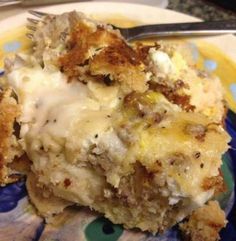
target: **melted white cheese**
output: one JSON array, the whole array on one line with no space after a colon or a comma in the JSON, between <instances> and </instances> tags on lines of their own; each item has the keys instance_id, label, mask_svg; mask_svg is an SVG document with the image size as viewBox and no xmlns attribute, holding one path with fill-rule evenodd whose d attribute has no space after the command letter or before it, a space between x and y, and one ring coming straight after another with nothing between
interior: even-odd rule
<instances>
[{"instance_id":1,"label":"melted white cheese","mask_svg":"<svg viewBox=\"0 0 236 241\"><path fill-rule=\"evenodd\" d=\"M168 190L170 190L170 195L168 198L170 206L171 205L173 205L179 202L183 197L187 197L188 196L181 188L176 182L174 179L169 177L168 179L167 177ZM199 194L195 196L192 196L191 198L193 202L193 205L201 206L214 195L214 190L208 190L210 191L205 191L199 192Z\"/></svg>"},{"instance_id":2,"label":"melted white cheese","mask_svg":"<svg viewBox=\"0 0 236 241\"><path fill-rule=\"evenodd\" d=\"M112 113L117 107L120 101L117 86L107 86L101 83L90 82L86 85L76 81L68 83L66 77L58 70L46 68L43 69L39 66L29 67L21 67L13 69L8 75L9 84L13 87L18 97L19 103L22 107L22 113L19 119L21 126L21 142L23 147L33 162L33 170L45 173L47 168L51 167L57 169L59 164L66 170L70 166L74 168L86 161L91 150L103 153L105 149L110 157L116 157L117 161L125 155L126 148L112 128ZM61 171L54 179L58 181L66 177ZM40 179L43 183L53 182L46 175ZM119 179L114 180L108 177L109 182L119 183Z\"/></svg>"},{"instance_id":3,"label":"melted white cheese","mask_svg":"<svg viewBox=\"0 0 236 241\"><path fill-rule=\"evenodd\" d=\"M167 53L166 53L162 51L154 49L156 48L151 48L149 51L149 56L154 65L157 69L157 71L163 74L167 75L171 74L174 70L174 67L172 62L170 58Z\"/></svg>"},{"instance_id":4,"label":"melted white cheese","mask_svg":"<svg viewBox=\"0 0 236 241\"><path fill-rule=\"evenodd\" d=\"M41 133L45 132L54 136L63 137L70 135L74 125L80 130L79 135L86 139L86 136L91 137L91 130L103 130L110 126L109 118L107 118L107 115L111 114L113 108L118 104L117 89L114 87L110 88L102 85L89 84L90 89L84 84L74 81L68 84L66 77L59 71L47 69L42 69L39 65L32 68L24 67L14 70L8 75L8 79L18 96L19 102L22 106L22 114L19 120L22 124L21 137L23 138L26 133L30 130L32 134L37 135L37 133Z\"/></svg>"}]
</instances>

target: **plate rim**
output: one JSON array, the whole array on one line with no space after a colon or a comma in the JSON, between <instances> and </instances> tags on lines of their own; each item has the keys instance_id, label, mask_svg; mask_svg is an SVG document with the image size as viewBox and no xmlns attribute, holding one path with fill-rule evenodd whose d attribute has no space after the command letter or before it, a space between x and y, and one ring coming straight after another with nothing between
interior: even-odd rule
<instances>
[{"instance_id":1,"label":"plate rim","mask_svg":"<svg viewBox=\"0 0 236 241\"><path fill-rule=\"evenodd\" d=\"M14 20L19 17L23 17L30 16L28 13L29 10L44 10L49 9L54 11L58 8L65 7L66 9L78 5L82 7L90 4L97 5L106 5L110 6L114 5L121 5L119 6L125 5L128 7L142 7L148 10L148 8L152 11L158 9L158 10L167 12L172 13L177 13L180 17L180 15L188 17L189 19L192 18L192 21L202 21L202 19L183 13L174 10L163 8L156 6L151 6L144 3L125 2L119 1L121 2L107 1L92 2L90 1L85 1L81 2L76 2L59 4L40 6L36 6L31 8L27 8L24 12L17 13L16 15L7 17L1 20L0 19L0 24L5 23L5 22ZM3 29L1 25L0 32L0 33L4 32L7 27L3 26ZM17 25L19 24L19 26L21 22L18 22Z\"/></svg>"},{"instance_id":2,"label":"plate rim","mask_svg":"<svg viewBox=\"0 0 236 241\"><path fill-rule=\"evenodd\" d=\"M102 13L108 16L112 14L121 14L129 19L142 22L143 24L154 23L170 23L174 17L175 21L176 22L201 21L201 19L191 16L187 14L178 12L173 10L160 8L156 6L152 6L138 3L117 2L107 1L101 1L97 2L89 1L85 1L81 2L77 2L62 4L58 4L40 7L35 7L31 9L55 13L60 13L73 10L75 9L86 13L90 15L92 13L97 15L97 12ZM225 52L227 56L236 62L236 51L232 51L230 46L235 45L236 47L236 37L230 33L226 35L217 36L209 37L203 37L200 39L212 43ZM24 13L19 13L14 16L11 16L0 21L1 28L0 29L0 34L3 34L13 29L26 24L26 20L30 15L27 8ZM191 38L191 41L194 41L198 38ZM230 44L222 44L222 42L226 42ZM156 16L160 14L160 17ZM8 26L11 25L10 29Z\"/></svg>"}]
</instances>

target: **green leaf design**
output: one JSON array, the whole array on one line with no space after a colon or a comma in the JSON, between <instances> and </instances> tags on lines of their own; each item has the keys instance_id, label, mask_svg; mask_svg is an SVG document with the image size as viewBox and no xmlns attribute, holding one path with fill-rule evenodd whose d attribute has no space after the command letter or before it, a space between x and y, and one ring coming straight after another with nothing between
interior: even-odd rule
<instances>
[{"instance_id":1,"label":"green leaf design","mask_svg":"<svg viewBox=\"0 0 236 241\"><path fill-rule=\"evenodd\" d=\"M96 219L87 226L85 230L85 236L87 240L88 241L117 241L122 234L123 232L123 228L119 225L112 224L110 221L102 217Z\"/></svg>"},{"instance_id":2,"label":"green leaf design","mask_svg":"<svg viewBox=\"0 0 236 241\"><path fill-rule=\"evenodd\" d=\"M228 153L225 153L222 158L223 162L223 164L221 167L221 169L226 187L226 191L217 196L217 200L218 200L220 204L222 209L225 209L229 201L230 196L233 191L234 187L234 179L232 175L232 172L230 166L231 161L230 157Z\"/></svg>"}]
</instances>

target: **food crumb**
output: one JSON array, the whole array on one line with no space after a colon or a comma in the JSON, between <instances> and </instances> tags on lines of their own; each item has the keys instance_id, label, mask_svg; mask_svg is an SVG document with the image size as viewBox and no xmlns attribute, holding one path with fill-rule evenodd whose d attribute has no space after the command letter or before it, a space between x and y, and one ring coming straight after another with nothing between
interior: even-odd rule
<instances>
[{"instance_id":1,"label":"food crumb","mask_svg":"<svg viewBox=\"0 0 236 241\"><path fill-rule=\"evenodd\" d=\"M65 178L64 183L64 185L66 188L71 185L71 180L67 178Z\"/></svg>"}]
</instances>

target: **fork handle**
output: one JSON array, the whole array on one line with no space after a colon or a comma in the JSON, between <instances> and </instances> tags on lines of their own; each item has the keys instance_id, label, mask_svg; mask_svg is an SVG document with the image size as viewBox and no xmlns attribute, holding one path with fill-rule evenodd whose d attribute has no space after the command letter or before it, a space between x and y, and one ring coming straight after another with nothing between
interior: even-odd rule
<instances>
[{"instance_id":1,"label":"fork handle","mask_svg":"<svg viewBox=\"0 0 236 241\"><path fill-rule=\"evenodd\" d=\"M223 34L236 33L236 20L222 20L220 21L197 22L182 23L166 24L159 24L139 26L126 29L121 30L121 32L127 40L147 38L147 37L170 36L185 36L192 35L190 36L203 35L214 35Z\"/></svg>"},{"instance_id":2,"label":"fork handle","mask_svg":"<svg viewBox=\"0 0 236 241\"><path fill-rule=\"evenodd\" d=\"M63 3L72 2L76 2L76 0L22 0L20 1L22 6L32 6L41 5L54 4Z\"/></svg>"}]
</instances>

